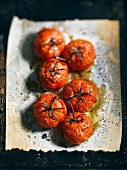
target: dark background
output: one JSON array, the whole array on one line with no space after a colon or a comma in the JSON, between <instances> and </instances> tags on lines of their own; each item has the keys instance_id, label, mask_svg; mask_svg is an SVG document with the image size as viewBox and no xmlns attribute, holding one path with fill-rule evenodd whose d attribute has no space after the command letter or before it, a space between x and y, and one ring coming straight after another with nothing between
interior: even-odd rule
<instances>
[{"instance_id":1,"label":"dark background","mask_svg":"<svg viewBox=\"0 0 127 170\"><path fill-rule=\"evenodd\" d=\"M41 20L41 21L75 19L75 18L82 19L116 19L120 20L120 29L121 45L120 43L121 51L121 76L122 98L123 126L123 135L122 140L121 151L113 153L93 152L89 152L85 153L81 152L73 152L69 153L65 152L50 152L46 153L33 151L27 152L15 150L11 151L0 151L0 169L7 169L11 168L18 169L43 169L55 169L53 168L62 169L89 169L98 168L123 169L123 168L127 169L127 107L127 69L126 71L127 63L127 44L126 40L127 36L127 5L126 1L122 0L67 0L43 0L39 1L35 0L28 1L24 0L0 0L0 33L4 38L5 57L6 56L6 52L8 33L11 21L14 15L18 16L21 18L25 18L33 20Z\"/></svg>"}]
</instances>

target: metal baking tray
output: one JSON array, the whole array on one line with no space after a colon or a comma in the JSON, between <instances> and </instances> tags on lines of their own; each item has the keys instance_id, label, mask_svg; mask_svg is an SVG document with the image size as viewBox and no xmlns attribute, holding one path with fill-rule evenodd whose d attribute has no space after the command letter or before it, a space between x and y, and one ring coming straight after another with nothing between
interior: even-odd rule
<instances>
[{"instance_id":1,"label":"metal baking tray","mask_svg":"<svg viewBox=\"0 0 127 170\"><path fill-rule=\"evenodd\" d=\"M6 75L6 71L5 66L6 62L5 58L6 54L6 50L7 32L5 33L4 40L4 49L2 45L0 45L0 135L1 133L0 138L1 139L0 143L0 147L2 151L0 153L0 169L7 169L12 168L16 169L20 168L25 169L61 169L97 169L110 169L120 169L127 168L127 68L126 70L127 62L127 58L126 60L127 52L127 40L126 42L127 33L126 29L127 27L127 23L126 19L121 18L120 23L120 45L121 75L121 79L122 111L123 117L122 115L123 123L122 143L120 151L114 152L115 153L105 152L100 151L96 152L90 151L86 153L82 152L77 152L77 151L69 153L65 151L59 152L50 152L44 153L40 151L39 152L33 151L26 152L17 150L8 151L4 151L5 139L5 95L6 89L5 85ZM3 38L1 35L0 40L1 38L0 43L3 43ZM104 18L108 16L104 15L103 15ZM90 15L89 18L91 18ZM8 26L9 28L9 23Z\"/></svg>"}]
</instances>

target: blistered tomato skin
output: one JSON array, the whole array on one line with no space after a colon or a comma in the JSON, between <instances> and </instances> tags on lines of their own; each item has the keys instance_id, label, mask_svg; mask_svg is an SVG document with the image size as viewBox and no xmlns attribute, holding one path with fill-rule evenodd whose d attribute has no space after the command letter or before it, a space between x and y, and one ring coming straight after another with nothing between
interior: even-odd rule
<instances>
[{"instance_id":1,"label":"blistered tomato skin","mask_svg":"<svg viewBox=\"0 0 127 170\"><path fill-rule=\"evenodd\" d=\"M76 112L74 113L75 119L73 119L71 115L67 115L65 119L61 124L61 130L63 134L65 139L68 141L73 144L80 144L88 140L88 138L92 135L93 131L93 124L90 118L85 115L86 114L81 114L80 112Z\"/></svg>"},{"instance_id":2,"label":"blistered tomato skin","mask_svg":"<svg viewBox=\"0 0 127 170\"><path fill-rule=\"evenodd\" d=\"M67 106L71 109L73 106L74 111L83 112L84 112L88 111L97 100L98 98L98 94L96 86L89 81L90 80L79 79L75 79L73 80L64 86L63 92L63 96L65 100Z\"/></svg>"},{"instance_id":3,"label":"blistered tomato skin","mask_svg":"<svg viewBox=\"0 0 127 170\"><path fill-rule=\"evenodd\" d=\"M67 113L66 105L65 105L64 101L60 99L54 94L43 94L34 104L34 118L37 123L41 126L45 128L52 128L56 127L59 123L63 121Z\"/></svg>"},{"instance_id":4,"label":"blistered tomato skin","mask_svg":"<svg viewBox=\"0 0 127 170\"><path fill-rule=\"evenodd\" d=\"M61 32L58 30L54 28L45 28L39 31L41 32L38 33L36 38L34 42L34 49L38 57L40 57L42 59L48 59L54 56L60 56L65 46L65 41L63 36Z\"/></svg>"},{"instance_id":5,"label":"blistered tomato skin","mask_svg":"<svg viewBox=\"0 0 127 170\"><path fill-rule=\"evenodd\" d=\"M78 40L72 40L65 48L63 52L63 58L67 60L67 63L69 67L73 70L83 70L88 68L94 64L94 60L96 57L94 46L88 41L86 40L76 39Z\"/></svg>"},{"instance_id":6,"label":"blistered tomato skin","mask_svg":"<svg viewBox=\"0 0 127 170\"><path fill-rule=\"evenodd\" d=\"M57 90L64 86L67 82L68 76L68 67L65 62L58 60L54 59L50 59L45 62L40 70L39 75L40 75L40 79L42 83L43 86L47 89Z\"/></svg>"}]
</instances>

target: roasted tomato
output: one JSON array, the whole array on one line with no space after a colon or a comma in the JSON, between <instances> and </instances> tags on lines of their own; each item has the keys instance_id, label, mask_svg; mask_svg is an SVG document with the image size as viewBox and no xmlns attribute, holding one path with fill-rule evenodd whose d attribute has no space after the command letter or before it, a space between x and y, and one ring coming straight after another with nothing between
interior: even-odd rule
<instances>
[{"instance_id":1,"label":"roasted tomato","mask_svg":"<svg viewBox=\"0 0 127 170\"><path fill-rule=\"evenodd\" d=\"M63 121L67 112L66 106L63 100L59 99L55 94L42 94L42 95L34 104L34 117L36 122L41 126L45 128L52 128L56 127L59 123Z\"/></svg>"},{"instance_id":2,"label":"roasted tomato","mask_svg":"<svg viewBox=\"0 0 127 170\"><path fill-rule=\"evenodd\" d=\"M96 58L95 51L95 50L93 46L90 42L85 40L77 39L78 40L74 40L69 43L65 48L63 52L63 58L67 60L68 66L70 66L71 69L76 70L82 70L86 69L94 64L94 59Z\"/></svg>"},{"instance_id":3,"label":"roasted tomato","mask_svg":"<svg viewBox=\"0 0 127 170\"><path fill-rule=\"evenodd\" d=\"M98 94L96 86L89 81L88 80L80 79L75 79L73 80L64 86L63 93L64 98L67 105L70 109L74 108L74 111L83 112L84 112L88 111L97 100L98 98Z\"/></svg>"},{"instance_id":4,"label":"roasted tomato","mask_svg":"<svg viewBox=\"0 0 127 170\"><path fill-rule=\"evenodd\" d=\"M61 124L61 130L63 134L65 139L71 143L75 144L79 144L84 142L88 140L88 138L92 135L93 131L93 124L90 118L85 115L86 114L82 114L79 112L74 112L74 119L71 115L67 115L65 119Z\"/></svg>"},{"instance_id":5,"label":"roasted tomato","mask_svg":"<svg viewBox=\"0 0 127 170\"><path fill-rule=\"evenodd\" d=\"M41 30L37 35L37 37L34 42L34 47L35 51L40 58L43 59L48 59L54 56L60 56L65 46L65 41L63 36L61 32L58 30L54 28L45 28Z\"/></svg>"},{"instance_id":6,"label":"roasted tomato","mask_svg":"<svg viewBox=\"0 0 127 170\"><path fill-rule=\"evenodd\" d=\"M68 67L65 62L58 60L54 59L50 59L45 62L40 70L39 75L40 75L40 79L45 88L49 89L53 89L54 90L59 89L64 86L67 82L68 76Z\"/></svg>"}]
</instances>

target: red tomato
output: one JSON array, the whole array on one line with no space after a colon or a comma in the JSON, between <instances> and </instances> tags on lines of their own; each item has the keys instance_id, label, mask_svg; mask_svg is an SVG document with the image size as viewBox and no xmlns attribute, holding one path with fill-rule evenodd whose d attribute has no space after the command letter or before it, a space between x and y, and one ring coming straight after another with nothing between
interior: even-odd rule
<instances>
[{"instance_id":1,"label":"red tomato","mask_svg":"<svg viewBox=\"0 0 127 170\"><path fill-rule=\"evenodd\" d=\"M67 60L68 66L70 66L71 69L76 70L82 70L86 69L94 64L94 60L96 57L95 51L93 46L90 42L85 40L77 39L78 40L74 40L69 43L65 48L63 52L63 58Z\"/></svg>"},{"instance_id":2,"label":"red tomato","mask_svg":"<svg viewBox=\"0 0 127 170\"><path fill-rule=\"evenodd\" d=\"M39 75L40 73L40 79L45 88L50 89L56 90L61 88L62 87L67 83L68 75L68 67L65 62L58 60L54 59L50 59L45 62L40 70Z\"/></svg>"},{"instance_id":3,"label":"red tomato","mask_svg":"<svg viewBox=\"0 0 127 170\"><path fill-rule=\"evenodd\" d=\"M71 110L72 106L74 110L80 112L84 112L88 111L97 100L98 98L98 94L96 86L89 81L90 80L79 79L75 79L73 80L64 86L63 93L64 98L67 105Z\"/></svg>"},{"instance_id":4,"label":"red tomato","mask_svg":"<svg viewBox=\"0 0 127 170\"><path fill-rule=\"evenodd\" d=\"M65 139L71 143L75 144L79 144L84 142L88 140L88 138L92 135L93 131L93 126L92 122L89 117L88 118L85 114L81 114L80 112L74 112L74 117L76 118L72 118L72 116L71 115L67 115L65 119L61 124L61 130L63 134Z\"/></svg>"},{"instance_id":5,"label":"red tomato","mask_svg":"<svg viewBox=\"0 0 127 170\"><path fill-rule=\"evenodd\" d=\"M63 100L59 99L55 94L42 94L42 95L34 104L34 117L36 122L41 126L45 128L52 128L56 127L59 123L63 121L67 112L66 106Z\"/></svg>"},{"instance_id":6,"label":"red tomato","mask_svg":"<svg viewBox=\"0 0 127 170\"><path fill-rule=\"evenodd\" d=\"M48 59L54 56L60 56L65 46L65 41L63 36L61 32L58 30L54 28L45 28L41 30L40 31L37 35L37 37L34 42L34 47L35 51L40 58L43 59Z\"/></svg>"}]
</instances>

